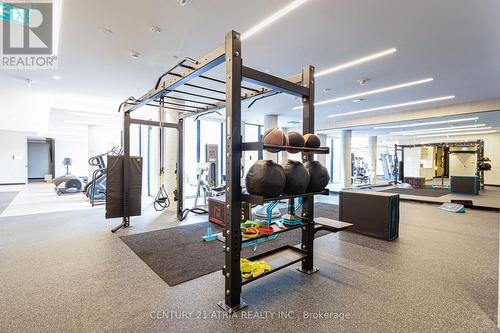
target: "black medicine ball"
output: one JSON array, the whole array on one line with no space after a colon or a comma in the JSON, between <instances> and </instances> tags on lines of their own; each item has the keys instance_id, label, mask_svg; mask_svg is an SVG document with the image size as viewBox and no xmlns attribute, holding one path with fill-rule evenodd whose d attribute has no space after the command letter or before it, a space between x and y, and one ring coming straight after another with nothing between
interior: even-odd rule
<instances>
[{"instance_id":1,"label":"black medicine ball","mask_svg":"<svg viewBox=\"0 0 500 333\"><path fill-rule=\"evenodd\" d=\"M302 163L298 161L288 159L282 163L283 168L286 176L286 184L284 192L288 194L301 194L305 192L309 183L309 179L310 177L308 172Z\"/></svg>"},{"instance_id":2,"label":"black medicine ball","mask_svg":"<svg viewBox=\"0 0 500 333\"><path fill-rule=\"evenodd\" d=\"M317 135L309 133L304 135L305 147L314 148L319 148L321 144L320 138Z\"/></svg>"},{"instance_id":3,"label":"black medicine ball","mask_svg":"<svg viewBox=\"0 0 500 333\"><path fill-rule=\"evenodd\" d=\"M267 198L270 198L278 196L283 193L284 189L285 189L286 179L285 173L282 166L270 160L257 160L250 168L246 176L245 182L248 193L263 196Z\"/></svg>"},{"instance_id":4,"label":"black medicine ball","mask_svg":"<svg viewBox=\"0 0 500 333\"><path fill-rule=\"evenodd\" d=\"M286 144L287 146L298 147L304 147L304 142L305 144L304 138L301 133L294 131L287 133L286 138L287 136ZM300 152L300 150L292 149L286 149L287 152L292 153L296 153Z\"/></svg>"},{"instance_id":5,"label":"black medicine ball","mask_svg":"<svg viewBox=\"0 0 500 333\"><path fill-rule=\"evenodd\" d=\"M310 176L308 185L307 192L318 192L323 190L327 185L330 179L327 169L320 162L316 161L305 161L304 165Z\"/></svg>"}]
</instances>

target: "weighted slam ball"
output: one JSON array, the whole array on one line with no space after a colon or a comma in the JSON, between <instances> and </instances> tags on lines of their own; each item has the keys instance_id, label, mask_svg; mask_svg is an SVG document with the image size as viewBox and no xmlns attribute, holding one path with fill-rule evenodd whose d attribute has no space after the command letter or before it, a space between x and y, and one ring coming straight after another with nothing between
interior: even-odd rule
<instances>
[{"instance_id":1,"label":"weighted slam ball","mask_svg":"<svg viewBox=\"0 0 500 333\"><path fill-rule=\"evenodd\" d=\"M299 132L293 131L288 133L287 134L286 146L299 147L304 147L304 137ZM300 150L290 149L286 149L287 152L292 153L296 153L300 152Z\"/></svg>"},{"instance_id":2,"label":"weighted slam ball","mask_svg":"<svg viewBox=\"0 0 500 333\"><path fill-rule=\"evenodd\" d=\"M310 133L311 134L306 134L304 135L305 147L314 148L318 148L321 146L321 142L319 137L317 135Z\"/></svg>"},{"instance_id":3,"label":"weighted slam ball","mask_svg":"<svg viewBox=\"0 0 500 333\"><path fill-rule=\"evenodd\" d=\"M270 160L257 160L250 168L246 176L245 182L248 193L263 196L268 198L275 197L281 194L285 188L286 182L286 178L284 170L280 165Z\"/></svg>"},{"instance_id":4,"label":"weighted slam ball","mask_svg":"<svg viewBox=\"0 0 500 333\"><path fill-rule=\"evenodd\" d=\"M288 194L301 194L305 192L309 183L309 179L310 177L308 172L302 163L298 161L288 159L282 163L286 178L286 184L284 192Z\"/></svg>"},{"instance_id":5,"label":"weighted slam ball","mask_svg":"<svg viewBox=\"0 0 500 333\"><path fill-rule=\"evenodd\" d=\"M276 128L274 128L266 131L263 136L262 141L265 144L280 145L282 146L286 144L286 137L284 133L280 130ZM276 153L280 151L280 149L276 149L269 148L265 149L269 152Z\"/></svg>"},{"instance_id":6,"label":"weighted slam ball","mask_svg":"<svg viewBox=\"0 0 500 333\"><path fill-rule=\"evenodd\" d=\"M307 188L307 192L318 192L323 190L327 185L330 179L327 169L320 162L316 161L305 161L304 166L308 172L310 177L309 179L309 183Z\"/></svg>"}]
</instances>

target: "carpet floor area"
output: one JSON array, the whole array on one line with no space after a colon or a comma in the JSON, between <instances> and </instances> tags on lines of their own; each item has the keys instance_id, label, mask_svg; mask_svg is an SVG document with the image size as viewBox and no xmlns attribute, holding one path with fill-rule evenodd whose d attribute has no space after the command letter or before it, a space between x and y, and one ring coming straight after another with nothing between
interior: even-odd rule
<instances>
[{"instance_id":1,"label":"carpet floor area","mask_svg":"<svg viewBox=\"0 0 500 333\"><path fill-rule=\"evenodd\" d=\"M10 191L6 192L0 192L0 214L5 210L14 199L17 195L20 192L16 191Z\"/></svg>"},{"instance_id":2,"label":"carpet floor area","mask_svg":"<svg viewBox=\"0 0 500 333\"><path fill-rule=\"evenodd\" d=\"M440 197L445 195L450 194L449 190L440 188L390 188L392 189L387 189L380 192L382 192L400 194L417 196L434 197Z\"/></svg>"},{"instance_id":3,"label":"carpet floor area","mask_svg":"<svg viewBox=\"0 0 500 333\"><path fill-rule=\"evenodd\" d=\"M224 262L223 245L220 241L204 242L201 237L206 231L207 227L212 227L213 232L222 232L222 228L210 222L203 222L190 225L182 226L120 237L122 241L161 278L170 286L176 285L211 273L222 269ZM250 247L243 248L241 257L249 257L286 245L295 245L301 243L301 233L299 229L280 234L275 240L259 244L255 251ZM322 217L338 219L338 206L324 203L315 203L315 217ZM315 236L319 237L329 233L325 231L321 231Z\"/></svg>"}]
</instances>

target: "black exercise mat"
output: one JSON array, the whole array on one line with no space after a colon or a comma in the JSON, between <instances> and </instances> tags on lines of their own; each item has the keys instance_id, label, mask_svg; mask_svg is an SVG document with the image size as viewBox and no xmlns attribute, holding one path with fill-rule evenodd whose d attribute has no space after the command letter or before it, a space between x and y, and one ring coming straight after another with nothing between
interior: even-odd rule
<instances>
[{"instance_id":1,"label":"black exercise mat","mask_svg":"<svg viewBox=\"0 0 500 333\"><path fill-rule=\"evenodd\" d=\"M5 210L14 199L17 195L20 192L16 191L10 191L6 192L0 192L0 215Z\"/></svg>"},{"instance_id":2,"label":"black exercise mat","mask_svg":"<svg viewBox=\"0 0 500 333\"><path fill-rule=\"evenodd\" d=\"M392 189L387 189L380 192L383 192L401 194L417 196L434 197L440 197L445 195L450 194L450 191L446 189L440 188L390 188Z\"/></svg>"},{"instance_id":3,"label":"black exercise mat","mask_svg":"<svg viewBox=\"0 0 500 333\"><path fill-rule=\"evenodd\" d=\"M223 250L223 244L219 241L205 242L201 239L208 226L212 227L213 232L221 232L222 228L210 222L203 222L190 225L176 227L120 237L122 241L160 277L170 286L176 285L222 269L224 261ZM301 243L301 233L299 229L280 234L275 240L259 244L255 252L249 247L243 249L241 257L249 257L286 245L293 245ZM338 205L315 203L315 216L338 219ZM315 235L318 237L329 233L325 231L320 231Z\"/></svg>"}]
</instances>

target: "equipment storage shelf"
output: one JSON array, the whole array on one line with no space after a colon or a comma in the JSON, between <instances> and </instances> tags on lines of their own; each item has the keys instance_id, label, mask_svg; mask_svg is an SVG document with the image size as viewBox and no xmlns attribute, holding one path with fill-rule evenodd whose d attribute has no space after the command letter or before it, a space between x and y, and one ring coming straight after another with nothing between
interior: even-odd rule
<instances>
[{"instance_id":1,"label":"equipment storage shelf","mask_svg":"<svg viewBox=\"0 0 500 333\"><path fill-rule=\"evenodd\" d=\"M273 234L269 235L261 235L257 237L253 238L250 238L242 240L241 244L251 243L256 241L256 240L268 237L282 233L300 228L303 226L305 226L305 223L301 223L299 224L287 227L285 228L287 229L281 229L274 232Z\"/></svg>"},{"instance_id":2,"label":"equipment storage shelf","mask_svg":"<svg viewBox=\"0 0 500 333\"><path fill-rule=\"evenodd\" d=\"M242 278L241 284L244 285L258 279L296 263L307 257L307 253L301 249L288 245L286 245L255 256L248 259L254 261L258 260L259 261L263 260L267 262L272 268L273 270L267 271L256 277L248 278L249 279Z\"/></svg>"},{"instance_id":3,"label":"equipment storage shelf","mask_svg":"<svg viewBox=\"0 0 500 333\"><path fill-rule=\"evenodd\" d=\"M262 196L245 193L242 194L242 201L254 204L261 205L262 205L267 202L277 201L282 200L294 198L304 197L316 195L329 195L330 191L328 189L324 189L324 190L317 192L312 192L300 194L292 195L288 195L286 194L278 196L279 197L267 198Z\"/></svg>"},{"instance_id":4,"label":"equipment storage shelf","mask_svg":"<svg viewBox=\"0 0 500 333\"><path fill-rule=\"evenodd\" d=\"M290 150L294 150L306 153L321 154L329 154L329 148L327 147L312 148L308 147L303 147L287 146L279 145L265 144L261 142L242 142L241 145L241 151L257 151L267 149L272 149L281 151Z\"/></svg>"},{"instance_id":5,"label":"equipment storage shelf","mask_svg":"<svg viewBox=\"0 0 500 333\"><path fill-rule=\"evenodd\" d=\"M290 150L300 152L302 162L314 161L315 154L328 154L331 150L327 147L314 148L264 144L260 142L242 142L242 102L252 102L280 94L286 94L298 97L297 101L301 101L302 117L302 135L313 134L315 130L315 68L310 65L304 66L299 73L288 78L282 78L250 68L243 64L241 34L232 30L226 34L222 44L197 60L186 57L158 78L155 85L139 98L130 97L120 105L120 110L124 112L123 150L124 160L130 160L130 124L178 129L177 180L178 185L177 198L177 215L180 220L183 216L184 150L185 139L184 120L190 117L199 117L225 109L225 121L227 132L225 138L225 173L226 187L224 211L226 224L222 235L225 241L224 260L224 299L217 304L229 314L238 311L248 305L241 297L241 285L298 262L302 273L311 274L317 271L314 265L314 195L329 195L328 190L297 195L283 195L272 198L246 194L242 194L241 171L242 151L250 151L275 150L276 152ZM266 202L297 198L302 197L301 216L301 224L282 230L276 230L276 233L297 229L301 232L301 248L286 246L249 259L252 260L261 259L268 261L272 268L271 272L266 272L256 278L243 279L241 275L241 253L242 245L241 228L242 202L262 205ZM160 115L167 109L179 113L179 121L175 123L142 119L132 118L131 112L145 106L159 107ZM132 171L129 163L123 163L123 194L122 223L113 230L130 226L131 204L128 199L133 188L130 179ZM209 71L220 65L225 67L224 81L212 76ZM225 85L225 91L212 88L211 84L204 86L209 81ZM221 94L214 98L213 93Z\"/></svg>"}]
</instances>

